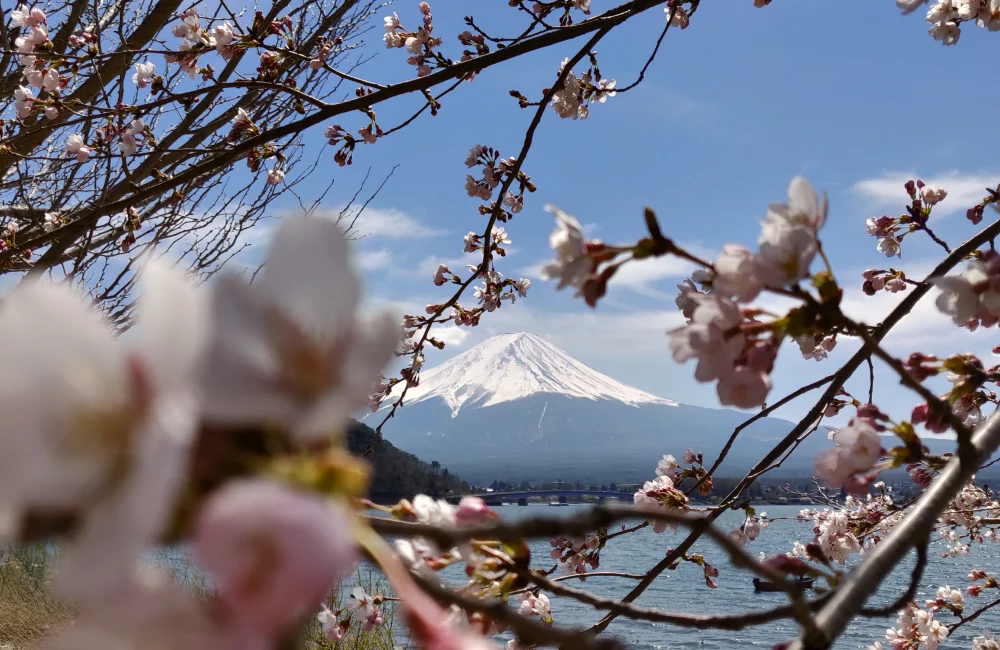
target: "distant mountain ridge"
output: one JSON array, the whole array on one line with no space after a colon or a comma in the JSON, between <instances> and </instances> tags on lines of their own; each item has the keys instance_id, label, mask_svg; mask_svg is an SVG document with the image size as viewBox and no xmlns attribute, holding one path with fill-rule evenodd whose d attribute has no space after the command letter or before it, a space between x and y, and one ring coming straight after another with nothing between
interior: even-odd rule
<instances>
[{"instance_id":1,"label":"distant mountain ridge","mask_svg":"<svg viewBox=\"0 0 1000 650\"><path fill-rule=\"evenodd\" d=\"M494 336L467 351L422 374L420 385L408 391L404 407L398 411L383 434L388 440L420 458L437 460L468 481L517 480L578 480L588 482L639 482L653 478L657 461L665 453L679 457L689 447L704 453L707 462L713 462L736 428L751 415L743 412L686 405L636 389L592 369L536 335L523 332ZM793 422L764 417L741 431L717 474L721 477L742 476L794 428ZM801 441L795 451L768 476L811 477L816 453L833 445L822 428ZM936 440L929 434L923 438L936 452L951 451L954 444Z\"/></svg>"},{"instance_id":2,"label":"distant mountain ridge","mask_svg":"<svg viewBox=\"0 0 1000 650\"><path fill-rule=\"evenodd\" d=\"M407 405L439 398L450 407L456 416L466 404L476 408L492 406L544 393L592 400L609 399L632 405L647 404L677 406L676 402L652 395L619 382L588 367L538 336L525 332L494 336L477 346L422 374L420 385L407 391Z\"/></svg>"}]
</instances>

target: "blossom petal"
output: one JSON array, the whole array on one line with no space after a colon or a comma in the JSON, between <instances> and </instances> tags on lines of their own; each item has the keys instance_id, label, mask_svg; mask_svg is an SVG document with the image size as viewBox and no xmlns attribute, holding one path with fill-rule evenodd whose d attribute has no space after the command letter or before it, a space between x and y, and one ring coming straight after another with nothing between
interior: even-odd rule
<instances>
[{"instance_id":1,"label":"blossom petal","mask_svg":"<svg viewBox=\"0 0 1000 650\"><path fill-rule=\"evenodd\" d=\"M303 331L314 337L321 344L329 343L345 330L353 317L358 300L359 289L357 280L349 265L348 244L339 226L334 221L322 218L294 217L284 219L276 233L267 260L261 284L262 291L298 324Z\"/></svg>"}]
</instances>

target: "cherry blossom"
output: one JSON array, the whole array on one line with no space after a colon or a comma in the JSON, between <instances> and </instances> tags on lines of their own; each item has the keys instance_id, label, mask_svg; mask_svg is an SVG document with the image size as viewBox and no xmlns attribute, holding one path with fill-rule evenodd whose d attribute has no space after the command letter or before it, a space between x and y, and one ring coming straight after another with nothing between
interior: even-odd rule
<instances>
[{"instance_id":1,"label":"cherry blossom","mask_svg":"<svg viewBox=\"0 0 1000 650\"><path fill-rule=\"evenodd\" d=\"M132 77L132 81L140 88L144 88L152 82L155 76L155 64L148 61L144 63L138 63L135 65L136 71Z\"/></svg>"},{"instance_id":2,"label":"cherry blossom","mask_svg":"<svg viewBox=\"0 0 1000 650\"><path fill-rule=\"evenodd\" d=\"M47 24L47 17L43 10L36 7L28 8L25 4L21 4L11 11L11 27L15 28L20 27L35 27L40 25Z\"/></svg>"},{"instance_id":3,"label":"cherry blossom","mask_svg":"<svg viewBox=\"0 0 1000 650\"><path fill-rule=\"evenodd\" d=\"M656 472L656 476L665 476L673 480L678 471L679 466L675 458L671 455L664 455L657 465Z\"/></svg>"},{"instance_id":4,"label":"cherry blossom","mask_svg":"<svg viewBox=\"0 0 1000 650\"><path fill-rule=\"evenodd\" d=\"M221 24L215 25L212 30L212 35L215 42L215 47L221 55L224 51L232 42L235 36L234 31L228 20Z\"/></svg>"},{"instance_id":5,"label":"cherry blossom","mask_svg":"<svg viewBox=\"0 0 1000 650\"><path fill-rule=\"evenodd\" d=\"M140 118L132 121L122 134L118 146L120 152L126 156L133 155L136 151L138 147L138 142L136 136L144 133L146 126Z\"/></svg>"},{"instance_id":6,"label":"cherry blossom","mask_svg":"<svg viewBox=\"0 0 1000 650\"><path fill-rule=\"evenodd\" d=\"M708 382L730 374L733 370L733 363L743 349L745 340L742 333L732 331L743 321L737 305L728 299L709 296L696 295L692 297L696 304L689 325L674 330L669 333L670 348L676 362L682 363L694 358L699 362L695 370L695 380L702 382Z\"/></svg>"},{"instance_id":7,"label":"cherry blossom","mask_svg":"<svg viewBox=\"0 0 1000 650\"><path fill-rule=\"evenodd\" d=\"M605 103L607 99L615 97L616 93L615 88L616 84L615 80L602 79L597 85L598 90L593 99L601 103Z\"/></svg>"},{"instance_id":8,"label":"cherry blossom","mask_svg":"<svg viewBox=\"0 0 1000 650\"><path fill-rule=\"evenodd\" d=\"M758 275L757 263L754 255L749 249L737 244L727 244L722 250L714 266L715 272L711 280L713 293L743 302L752 301L760 292L762 288L762 283Z\"/></svg>"},{"instance_id":9,"label":"cherry blossom","mask_svg":"<svg viewBox=\"0 0 1000 650\"><path fill-rule=\"evenodd\" d=\"M687 505L687 497L675 487L672 479L665 475L660 475L652 481L646 481L640 490L634 493L633 498L636 507L649 508L656 510L660 509L668 511L681 511ZM677 525L658 520L650 523L655 533L662 533L669 527L676 532Z\"/></svg>"},{"instance_id":10,"label":"cherry blossom","mask_svg":"<svg viewBox=\"0 0 1000 650\"><path fill-rule=\"evenodd\" d=\"M10 412L0 433L0 477L0 522L14 530L0 530L0 538L16 534L21 517L36 510L77 513L83 523L60 559L58 590L70 598L120 577L162 530L185 472L187 451L195 433L197 406L190 386L207 336L207 309L202 296L170 270L153 264L142 272L143 297L137 317L143 337L133 349L116 340L109 324L90 304L67 288L42 283L13 292L0 304L0 332L20 342L7 356L11 364L28 364L10 376L0 376L0 400ZM58 395L59 399L37 399L42 394ZM67 321L75 324L71 331L62 327Z\"/></svg>"},{"instance_id":11,"label":"cherry blossom","mask_svg":"<svg viewBox=\"0 0 1000 650\"><path fill-rule=\"evenodd\" d=\"M820 453L816 458L814 470L818 478L831 487L842 487L848 484L850 478L857 473L870 471L876 464L882 453L880 436L873 420L865 417L855 417L844 427L832 433L831 437L835 443L835 447Z\"/></svg>"},{"instance_id":12,"label":"cherry blossom","mask_svg":"<svg viewBox=\"0 0 1000 650\"><path fill-rule=\"evenodd\" d=\"M26 71L24 76L31 86L46 91L51 91L58 88L60 84L60 77L57 70L50 68L47 70L41 70L33 69Z\"/></svg>"},{"instance_id":13,"label":"cherry blossom","mask_svg":"<svg viewBox=\"0 0 1000 650\"><path fill-rule=\"evenodd\" d=\"M217 583L220 600L241 625L266 639L285 631L324 598L330 588L356 563L351 518L344 507L319 495L306 494L264 479L248 479L229 483L212 496L199 515L193 536L193 552L198 563L212 574Z\"/></svg>"},{"instance_id":14,"label":"cherry blossom","mask_svg":"<svg viewBox=\"0 0 1000 650\"><path fill-rule=\"evenodd\" d=\"M1000 645L990 629L984 630L984 631L983 636L978 636L973 639L973 650L1000 650Z\"/></svg>"},{"instance_id":15,"label":"cherry blossom","mask_svg":"<svg viewBox=\"0 0 1000 650\"><path fill-rule=\"evenodd\" d=\"M941 642L948 637L948 628L933 617L933 613L922 609L911 603L905 609L901 610L895 626L887 630L885 638L895 648L919 647L923 650L936 650Z\"/></svg>"},{"instance_id":16,"label":"cherry blossom","mask_svg":"<svg viewBox=\"0 0 1000 650\"><path fill-rule=\"evenodd\" d=\"M877 250L890 258L895 256L899 257L901 252L900 241L895 236L889 235L878 240L877 246Z\"/></svg>"},{"instance_id":17,"label":"cherry blossom","mask_svg":"<svg viewBox=\"0 0 1000 650\"><path fill-rule=\"evenodd\" d=\"M580 83L576 75L571 71L566 76L561 87L552 97L551 106L560 117L573 119L586 118L587 114L579 99ZM563 69L569 62L569 58L565 58L560 66L558 74L562 74Z\"/></svg>"},{"instance_id":18,"label":"cherry blossom","mask_svg":"<svg viewBox=\"0 0 1000 650\"><path fill-rule=\"evenodd\" d=\"M806 179L796 178L791 181L788 190L789 203L785 204L776 203L770 206L758 241L760 252L757 261L758 273L766 286L780 287L808 276L811 263L818 251L817 231L825 224L827 212L827 200L825 194L821 200Z\"/></svg>"},{"instance_id":19,"label":"cherry blossom","mask_svg":"<svg viewBox=\"0 0 1000 650\"><path fill-rule=\"evenodd\" d=\"M68 154L76 156L78 162L85 162L89 157L91 150L85 143L82 136L80 134L74 133L69 136L67 141L66 150Z\"/></svg>"},{"instance_id":20,"label":"cherry blossom","mask_svg":"<svg viewBox=\"0 0 1000 650\"><path fill-rule=\"evenodd\" d=\"M267 177L266 181L268 185L276 185L281 183L284 179L285 173L280 169L274 168L267 171Z\"/></svg>"},{"instance_id":21,"label":"cherry blossom","mask_svg":"<svg viewBox=\"0 0 1000 650\"><path fill-rule=\"evenodd\" d=\"M15 104L15 109L18 119L25 119L30 115L35 98L31 88L20 86L14 90Z\"/></svg>"},{"instance_id":22,"label":"cherry blossom","mask_svg":"<svg viewBox=\"0 0 1000 650\"><path fill-rule=\"evenodd\" d=\"M556 254L556 259L543 267L541 272L543 279L558 280L557 289L571 286L579 289L593 270L593 264L588 255L587 244L580 224L574 217L549 204L546 208L556 219L556 227L550 236L550 245Z\"/></svg>"},{"instance_id":23,"label":"cherry blossom","mask_svg":"<svg viewBox=\"0 0 1000 650\"><path fill-rule=\"evenodd\" d=\"M337 616L325 606L322 606L320 611L317 615L317 619L320 624L322 630L329 640L335 643L342 641L346 634L344 624L337 620Z\"/></svg>"},{"instance_id":24,"label":"cherry blossom","mask_svg":"<svg viewBox=\"0 0 1000 650\"><path fill-rule=\"evenodd\" d=\"M746 366L741 366L719 378L717 388L720 404L740 408L751 408L763 404L772 387L771 379L767 374Z\"/></svg>"},{"instance_id":25,"label":"cherry blossom","mask_svg":"<svg viewBox=\"0 0 1000 650\"><path fill-rule=\"evenodd\" d=\"M367 594L364 588L360 586L356 586L351 592L347 604L347 609L364 618L368 616L376 610L376 606L371 596Z\"/></svg>"},{"instance_id":26,"label":"cherry blossom","mask_svg":"<svg viewBox=\"0 0 1000 650\"><path fill-rule=\"evenodd\" d=\"M549 598L543 593L529 594L527 598L522 601L519 609L519 613L526 616L539 616L544 622L551 622L552 620Z\"/></svg>"},{"instance_id":27,"label":"cherry blossom","mask_svg":"<svg viewBox=\"0 0 1000 650\"><path fill-rule=\"evenodd\" d=\"M334 222L321 218L289 217L282 222L274 238L261 276L253 286L233 275L223 275L216 284L214 295L215 332L203 383L206 395L206 417L211 421L234 424L265 422L286 426L293 435L304 438L324 437L337 432L353 411L365 403L372 385L398 343L399 333L396 317L384 312L365 319L356 314L359 287L342 231Z\"/></svg>"}]
</instances>

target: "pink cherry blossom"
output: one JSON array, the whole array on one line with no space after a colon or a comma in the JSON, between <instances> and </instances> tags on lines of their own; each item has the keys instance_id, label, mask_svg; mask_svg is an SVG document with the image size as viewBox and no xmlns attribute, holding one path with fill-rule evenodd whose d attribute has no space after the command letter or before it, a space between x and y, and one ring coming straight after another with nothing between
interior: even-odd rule
<instances>
[{"instance_id":1,"label":"pink cherry blossom","mask_svg":"<svg viewBox=\"0 0 1000 650\"><path fill-rule=\"evenodd\" d=\"M816 458L814 471L817 477L830 487L843 487L854 474L867 471L873 468L881 456L881 439L871 419L856 416L848 425L834 432L831 436L836 446L819 454Z\"/></svg>"},{"instance_id":2,"label":"pink cherry blossom","mask_svg":"<svg viewBox=\"0 0 1000 650\"><path fill-rule=\"evenodd\" d=\"M757 265L754 254L748 249L738 244L726 244L718 257L714 266L715 274L712 280L713 293L734 299L740 302L748 302L756 298L762 289L762 285L757 273Z\"/></svg>"},{"instance_id":3,"label":"pink cherry blossom","mask_svg":"<svg viewBox=\"0 0 1000 650\"><path fill-rule=\"evenodd\" d=\"M216 581L221 601L241 624L268 639L282 633L320 602L341 576L351 570L356 560L350 516L344 507L319 495L303 493L264 479L248 479L228 483L208 500L198 517L193 535L193 551L198 564L210 572Z\"/></svg>"},{"instance_id":4,"label":"pink cherry blossom","mask_svg":"<svg viewBox=\"0 0 1000 650\"><path fill-rule=\"evenodd\" d=\"M82 137L80 134L72 134L68 137L66 149L68 154L76 156L78 162L84 162L88 159L91 152L90 148L86 146Z\"/></svg>"},{"instance_id":5,"label":"pink cherry blossom","mask_svg":"<svg viewBox=\"0 0 1000 650\"><path fill-rule=\"evenodd\" d=\"M746 366L742 366L719 378L717 390L721 405L734 406L738 408L754 408L762 405L771 389L772 385L770 378L767 374Z\"/></svg>"}]
</instances>

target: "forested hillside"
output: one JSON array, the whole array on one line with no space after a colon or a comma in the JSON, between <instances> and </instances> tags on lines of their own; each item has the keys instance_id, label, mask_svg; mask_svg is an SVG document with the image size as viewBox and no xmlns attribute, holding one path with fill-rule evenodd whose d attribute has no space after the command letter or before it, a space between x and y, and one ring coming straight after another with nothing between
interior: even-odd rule
<instances>
[{"instance_id":1,"label":"forested hillside","mask_svg":"<svg viewBox=\"0 0 1000 650\"><path fill-rule=\"evenodd\" d=\"M350 452L363 457L369 449L374 453L364 458L374 468L370 497L374 500L408 498L420 493L436 496L444 496L450 492L457 494L467 493L470 487L458 477L453 475L434 460L426 462L384 440L379 441L374 430L360 422L352 421L348 429L348 444Z\"/></svg>"}]
</instances>

